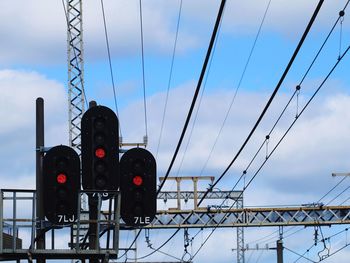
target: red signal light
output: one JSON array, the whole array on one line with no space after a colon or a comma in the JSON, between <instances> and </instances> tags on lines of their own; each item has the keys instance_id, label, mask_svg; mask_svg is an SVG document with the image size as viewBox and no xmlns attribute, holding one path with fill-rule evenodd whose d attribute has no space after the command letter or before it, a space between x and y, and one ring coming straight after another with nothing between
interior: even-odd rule
<instances>
[{"instance_id":1,"label":"red signal light","mask_svg":"<svg viewBox=\"0 0 350 263\"><path fill-rule=\"evenodd\" d=\"M137 175L135 176L134 176L133 180L133 184L137 186L141 186L143 182L143 180L141 176Z\"/></svg>"},{"instance_id":2,"label":"red signal light","mask_svg":"<svg viewBox=\"0 0 350 263\"><path fill-rule=\"evenodd\" d=\"M97 148L95 151L95 155L96 157L101 159L105 157L106 154L104 149L102 148Z\"/></svg>"},{"instance_id":3,"label":"red signal light","mask_svg":"<svg viewBox=\"0 0 350 263\"><path fill-rule=\"evenodd\" d=\"M65 174L61 173L62 174L58 174L57 178L56 178L58 183L61 184L65 184L67 180L67 178Z\"/></svg>"}]
</instances>

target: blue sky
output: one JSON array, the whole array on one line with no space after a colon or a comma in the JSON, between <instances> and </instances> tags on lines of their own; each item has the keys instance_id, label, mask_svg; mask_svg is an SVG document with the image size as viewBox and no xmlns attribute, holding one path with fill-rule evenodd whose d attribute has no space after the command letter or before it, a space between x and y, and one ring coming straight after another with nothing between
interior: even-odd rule
<instances>
[{"instance_id":1,"label":"blue sky","mask_svg":"<svg viewBox=\"0 0 350 263\"><path fill-rule=\"evenodd\" d=\"M33 188L35 184L34 148L35 144L35 98L41 96L45 98L46 142L47 146L68 143L68 130L66 28L64 13L61 1L28 0L26 1L0 1L0 33L3 37L0 43L0 118L7 121L0 124L0 164L1 188ZM316 201L341 179L331 177L331 172L348 172L350 168L348 162L350 137L349 94L350 76L348 72L350 59L347 55L264 168L245 193L245 204L249 206L298 205ZM316 6L318 1L301 1L272 0L249 64L228 119L203 175L219 176L235 154L262 110L281 76ZM178 168L180 175L199 175L217 135L239 81L267 4L267 0L232 1L228 1L225 12L193 133L180 169L180 164L188 137L188 131L171 175L176 175ZM157 160L159 176L163 176L176 146L198 79L220 1L183 1L178 39L163 135ZM119 1L105 0L106 16L122 131L125 142L141 141L144 134L142 75L138 1ZM143 2L145 69L148 117L149 150L155 154L159 137L163 109L167 88L180 0L162 1L152 0ZM338 16L338 12L345 6L346 0L325 2L301 50L266 116L245 150L218 187L224 190L230 189L247 164L294 90ZM107 56L100 1L83 2L84 22L85 86L87 98L115 109ZM338 24L323 51L302 86L298 103L294 100L272 137L269 146L270 150L294 118L296 111L302 107L337 60L340 43L340 25ZM234 262L235 256L231 249L235 247L235 229L217 230L195 259L195 262ZM285 246L302 253L313 243L313 229L306 229L285 239ZM277 229L252 228L245 231L247 244L272 233ZM163 249L179 258L183 252L183 232ZM342 29L341 52L350 44L349 20L346 9ZM275 262L275 252L264 252L261 257L256 251L250 258L250 262ZM155 248L171 235L169 231L155 231L150 233ZM323 262L346 262L350 252L346 249ZM348 186L350 182L346 180L322 201L327 203ZM247 181L266 156L262 153L247 175ZM330 203L337 206L349 196L349 190ZM194 240L193 247L198 247L209 232L205 231ZM139 256L149 252L141 235ZM330 235L345 227L324 228L325 235ZM121 243L126 246L133 233L123 233ZM298 257L285 251L285 262L292 262ZM151 259L172 260L158 253ZM345 240L343 236L332 243L332 247ZM317 251L308 255L317 260ZM175 188L169 182L167 189ZM247 252L246 261L252 252Z\"/></svg>"}]
</instances>

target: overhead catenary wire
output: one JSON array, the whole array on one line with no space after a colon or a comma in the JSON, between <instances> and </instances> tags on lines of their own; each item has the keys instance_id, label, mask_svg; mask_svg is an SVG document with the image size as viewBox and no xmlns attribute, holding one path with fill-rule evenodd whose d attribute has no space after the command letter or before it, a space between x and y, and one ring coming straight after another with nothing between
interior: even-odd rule
<instances>
[{"instance_id":1,"label":"overhead catenary wire","mask_svg":"<svg viewBox=\"0 0 350 263\"><path fill-rule=\"evenodd\" d=\"M126 249L124 253L120 256L116 259L120 259L124 257L128 252L129 251L130 251L133 245L134 245L141 233L142 229L139 229L139 230L134 239L131 243L128 249Z\"/></svg>"},{"instance_id":2,"label":"overhead catenary wire","mask_svg":"<svg viewBox=\"0 0 350 263\"><path fill-rule=\"evenodd\" d=\"M144 49L144 42L143 23L142 4L142 0L139 0L139 6L140 26L140 30L141 50L141 55L142 61L141 59L142 65L142 78L143 94L144 114L145 134L146 138L148 137L148 133L147 116L147 112L146 93L146 87L145 72L145 68Z\"/></svg>"},{"instance_id":3,"label":"overhead catenary wire","mask_svg":"<svg viewBox=\"0 0 350 263\"><path fill-rule=\"evenodd\" d=\"M311 98L302 110L298 115L297 117L292 124L293 126L295 122L301 115L312 100L314 97L318 92L335 68L338 65L339 61L338 61L331 70L319 87ZM284 138L286 134L287 133L288 133L291 127L290 127L281 139L280 141L272 151L269 155L267 159L271 156L280 143ZM348 51L349 47L343 54L340 58L340 60L343 58ZM245 189L244 190L247 188L256 175L257 173L254 176L247 185ZM256 172L259 172L261 168L261 166L258 171ZM196 255L198 251L197 251L195 255L194 256ZM262 164L264 165L264 164L266 161ZM204 244L206 241L202 244L204 245Z\"/></svg>"},{"instance_id":4,"label":"overhead catenary wire","mask_svg":"<svg viewBox=\"0 0 350 263\"><path fill-rule=\"evenodd\" d=\"M331 203L344 193L350 188L350 185L348 186L344 189L342 190L344 191L342 191L327 203L326 205L329 205Z\"/></svg>"},{"instance_id":5,"label":"overhead catenary wire","mask_svg":"<svg viewBox=\"0 0 350 263\"><path fill-rule=\"evenodd\" d=\"M162 188L165 182L169 175L174 163L181 145L187 129L189 122L191 118L192 114L202 83L206 70L211 53L215 40L220 22L221 22L222 16L226 2L226 0L222 0L219 9L214 27L211 37L209 45L203 65L199 79L197 85L188 114L187 115L185 123L181 134L176 148L168 169L164 177L164 179L161 183L157 191L157 195L158 195Z\"/></svg>"},{"instance_id":6,"label":"overhead catenary wire","mask_svg":"<svg viewBox=\"0 0 350 263\"><path fill-rule=\"evenodd\" d=\"M310 262L316 263L317 262L307 257L306 256L295 251L290 249L289 248L284 246L283 248L292 253L298 256L300 257L298 258L302 258ZM296 262L295 260L294 262Z\"/></svg>"},{"instance_id":7,"label":"overhead catenary wire","mask_svg":"<svg viewBox=\"0 0 350 263\"><path fill-rule=\"evenodd\" d=\"M289 131L296 121L304 111L309 104L317 93L318 93L320 89L333 71L336 67L341 59L344 57L348 50L347 49L333 67L315 92L314 94L299 114L294 120L290 127L289 128L272 151L271 152L266 158L265 160L253 177L249 182L244 188L241 194L242 195L245 190L256 176L267 161L279 145ZM316 59L320 53L329 37L330 33L333 31L334 27L334 25L331 31L326 38L325 42L322 44L320 50L318 51L316 56L300 82L300 84L303 82L310 69L314 64ZM251 161L243 172L237 183L236 183L232 189L232 191L234 190L238 183L241 179L246 173L252 162L254 160L264 144L264 142L263 142L257 152L254 156ZM281 117L290 103L295 94L295 92L294 92L291 98L288 102L286 106L277 120L270 131L270 134L276 126ZM325 196L324 196L320 199L322 200ZM233 207L234 203L231 207ZM195 235L198 235L199 231L198 233ZM224 199L223 204L225 201Z\"/></svg>"},{"instance_id":8,"label":"overhead catenary wire","mask_svg":"<svg viewBox=\"0 0 350 263\"><path fill-rule=\"evenodd\" d=\"M178 228L164 243L157 248L156 249L152 248L154 250L148 254L137 258L136 260L140 260L148 257L154 254L155 253L160 251L160 249L162 249L171 239L175 237L175 236L180 230L180 228ZM118 259L124 256L127 253L125 253L120 257ZM139 234L141 232L140 230Z\"/></svg>"},{"instance_id":9,"label":"overhead catenary wire","mask_svg":"<svg viewBox=\"0 0 350 263\"><path fill-rule=\"evenodd\" d=\"M142 10L142 5L141 0L139 0L139 5L140 25L141 28L140 33L142 52L142 65L143 81L144 101L144 107L145 113L144 112L145 119L145 123L146 135L147 137L147 118L146 101L145 80L144 59L144 53L143 32L143 24L142 19L143 21ZM174 63L176 46L180 22L180 18L182 7L182 0L181 1L181 3L179 12L177 25L177 29L173 53L171 68L170 76L172 75L173 63ZM120 258L126 255L126 254L131 248L141 233L142 229L140 229L129 247L125 252ZM169 80L168 89L170 89L171 77L169 77ZM159 249L161 249L162 245ZM158 148L157 151L158 153Z\"/></svg>"},{"instance_id":10,"label":"overhead catenary wire","mask_svg":"<svg viewBox=\"0 0 350 263\"><path fill-rule=\"evenodd\" d=\"M322 199L323 199L328 195L343 182L347 177L346 176L344 177L333 187L317 201L317 203L320 203Z\"/></svg>"},{"instance_id":11,"label":"overhead catenary wire","mask_svg":"<svg viewBox=\"0 0 350 263\"><path fill-rule=\"evenodd\" d=\"M258 242L258 244L261 244L266 243L264 244L274 243L276 238L274 235L280 231L277 230L265 236L250 242L247 244L250 244ZM344 179L339 180L339 182L329 190L320 198L314 203L318 204L341 184L347 177L342 178ZM291 231L297 227L295 226L290 228L286 231L284 233L283 239L285 239L290 237L300 232L301 231L305 230L305 228L300 228L293 232L288 234L289 235L285 235L286 233ZM326 206L337 198L347 190L350 188L350 186L346 188L334 198L329 202L326 205ZM346 200L339 204L341 205L344 204L349 198ZM274 240L272 241L269 240Z\"/></svg>"},{"instance_id":12,"label":"overhead catenary wire","mask_svg":"<svg viewBox=\"0 0 350 263\"><path fill-rule=\"evenodd\" d=\"M343 201L340 205L342 205L348 201L350 200L350 197L349 197Z\"/></svg>"},{"instance_id":13,"label":"overhead catenary wire","mask_svg":"<svg viewBox=\"0 0 350 263\"><path fill-rule=\"evenodd\" d=\"M249 181L237 198L238 199L242 196L245 191L250 185L267 162L284 139L299 118L311 102L318 93L340 62L348 52L350 48L350 44L342 55L339 58L332 68L311 97L304 106L299 114L293 121L286 131L266 158L259 167ZM196 252L191 259L193 259L198 253L217 228L225 218L225 217L222 218L212 230L211 232ZM230 208L234 207L232 206L237 202L235 199L235 201L231 206Z\"/></svg>"},{"instance_id":14,"label":"overhead catenary wire","mask_svg":"<svg viewBox=\"0 0 350 263\"><path fill-rule=\"evenodd\" d=\"M289 251L299 256L293 263L295 263L299 261L299 260L303 258L308 260L312 262L319 262L323 260L315 261L314 261L310 259L305 257L306 254L314 247L319 243L324 241L329 240L334 237L340 234L348 231L349 229L350 228L346 228L325 238L324 237L320 240L316 240L318 241L314 243L302 254L299 253L286 248L287 247L283 247L285 248ZM335 254L333 253L332 253L328 255Z\"/></svg>"},{"instance_id":15,"label":"overhead catenary wire","mask_svg":"<svg viewBox=\"0 0 350 263\"><path fill-rule=\"evenodd\" d=\"M204 81L199 100L194 117L192 123L187 141L185 148L183 152L181 160L176 173L176 176L178 176L182 167L185 158L187 153L188 147L192 138L192 136L197 119L199 114L199 110L202 104L202 101L204 93L206 88L209 75L211 68L212 63L216 49L217 45L218 37L217 37L215 38L212 54L209 60L208 65L207 73L206 73ZM221 35L220 34L221 24L220 22L217 34L217 36Z\"/></svg>"},{"instance_id":16,"label":"overhead catenary wire","mask_svg":"<svg viewBox=\"0 0 350 263\"><path fill-rule=\"evenodd\" d=\"M254 51L259 37L264 23L270 6L272 0L269 0L264 12L263 16L261 21L257 32L251 48L247 59L240 77L239 81L235 90L227 111L224 118L218 133L210 150L205 162L200 171L200 176L202 175L207 166L217 144L219 138L227 121L228 117L230 113L235 100L244 78L252 57Z\"/></svg>"},{"instance_id":17,"label":"overhead catenary wire","mask_svg":"<svg viewBox=\"0 0 350 263\"><path fill-rule=\"evenodd\" d=\"M306 77L315 63L320 54L328 40L330 36L333 32L339 20L339 17L338 17L322 44L319 49L302 78L298 85L297 85L295 90L280 114L262 143L242 174L237 181L234 187L234 189L245 175L247 171L250 167L253 162L260 152L264 145L270 137L272 133L281 119L284 114L291 103L293 99L300 89L300 88ZM318 202L319 202L339 185L342 181L341 181L332 189L322 197L321 198ZM350 0L348 0L347 4L345 5L344 10L345 10Z\"/></svg>"},{"instance_id":18,"label":"overhead catenary wire","mask_svg":"<svg viewBox=\"0 0 350 263\"><path fill-rule=\"evenodd\" d=\"M246 189L251 183L267 161L272 155L284 139L296 122L306 109L313 100L333 72L340 62L348 52L350 48L350 44L344 52L331 69L327 75L318 87L311 97L304 106L298 115L293 121L283 135L269 154L258 169L250 180L245 188Z\"/></svg>"},{"instance_id":19,"label":"overhead catenary wire","mask_svg":"<svg viewBox=\"0 0 350 263\"><path fill-rule=\"evenodd\" d=\"M257 263L259 262L261 258L263 253L264 253L264 250L261 250L259 255L256 261L254 262Z\"/></svg>"},{"instance_id":20,"label":"overhead catenary wire","mask_svg":"<svg viewBox=\"0 0 350 263\"><path fill-rule=\"evenodd\" d=\"M234 103L239 89L242 83L244 77L252 56L254 50L262 28L264 22L267 15L268 10L270 6L271 0L269 0L263 16L262 21L261 21L256 35L252 46L246 62L238 84L235 90L227 111L218 133L216 137L206 160L198 176L202 176L205 169L211 157L215 147L222 132L232 107ZM206 86L207 81L211 68L212 60L214 56L212 55L210 59L207 72L201 94L197 109L195 115L188 138L185 148L179 167L177 171L177 175L178 175L183 163L193 132L201 105L203 96ZM214 43L213 52L211 53L215 54L216 44L217 44L218 36ZM217 36L220 32L221 24L220 23Z\"/></svg>"},{"instance_id":21,"label":"overhead catenary wire","mask_svg":"<svg viewBox=\"0 0 350 263\"><path fill-rule=\"evenodd\" d=\"M200 201L199 201L198 205L200 205L208 194L226 174L230 169L240 155L243 150L251 138L264 116L270 106L280 87L293 63L311 28L324 1L325 0L320 0L307 26L294 52L278 83L264 108L255 124L240 148L230 163L224 171L219 177L204 194Z\"/></svg>"},{"instance_id":22,"label":"overhead catenary wire","mask_svg":"<svg viewBox=\"0 0 350 263\"><path fill-rule=\"evenodd\" d=\"M156 152L156 160L158 155L158 154L162 137L165 119L165 117L167 109L169 95L172 78L175 58L176 49L177 45L180 22L180 21L182 10L182 0L180 0L180 2L177 20L176 31L173 49L170 69L168 81L165 103L163 111L161 124L160 133L158 140Z\"/></svg>"},{"instance_id":23,"label":"overhead catenary wire","mask_svg":"<svg viewBox=\"0 0 350 263\"><path fill-rule=\"evenodd\" d=\"M275 243L277 237L275 235L279 233L279 230L277 230L265 236L249 242L245 244L254 244L252 243L261 244L266 244ZM296 226L294 226L283 232L283 239L285 239L303 230L305 229L303 228L301 228L291 233L290 234L289 232L296 228ZM288 232L289 234L285 236L286 232L287 234ZM268 242L271 240L273 240L273 242ZM263 240L265 241L262 241Z\"/></svg>"},{"instance_id":24,"label":"overhead catenary wire","mask_svg":"<svg viewBox=\"0 0 350 263\"><path fill-rule=\"evenodd\" d=\"M116 113L118 117L119 119L120 117L118 109L118 106L116 93L116 89L115 85L113 68L111 56L109 41L107 26L105 13L104 2L105 1L101 0L101 6L103 19L104 31L105 38L107 51L109 67L110 74L112 86L114 102ZM121 127L120 122L119 124L119 128L120 136L122 136Z\"/></svg>"},{"instance_id":25,"label":"overhead catenary wire","mask_svg":"<svg viewBox=\"0 0 350 263\"><path fill-rule=\"evenodd\" d=\"M267 135L252 159L238 180L235 186L239 185L238 184L245 175L247 171L259 153L270 136L276 127L283 115L286 111L295 96L296 95L297 95L300 88L306 77L315 63L325 45L329 39L335 28L340 19L340 15L339 15L325 39L319 49L302 78L296 88L294 92L287 103L271 129ZM348 0L346 4L343 9L343 11L346 9L350 0ZM325 196L321 197L322 200L329 193L326 193ZM333 190L331 188L330 192ZM338 186L336 184L336 186L334 188ZM341 183L340 181L339 184Z\"/></svg>"},{"instance_id":26,"label":"overhead catenary wire","mask_svg":"<svg viewBox=\"0 0 350 263\"><path fill-rule=\"evenodd\" d=\"M246 263L249 263L251 258L252 258L252 256L256 251L257 250L253 250L253 252L252 250L248 257L246 261Z\"/></svg>"},{"instance_id":27,"label":"overhead catenary wire","mask_svg":"<svg viewBox=\"0 0 350 263\"><path fill-rule=\"evenodd\" d=\"M297 116L300 117L300 115L302 112ZM270 157L271 155L271 154L274 152L271 152ZM345 55L345 54L346 53L342 54ZM347 52L347 51L346 50L346 52ZM327 78L328 78L328 77L327 76ZM322 84L323 86L323 83Z\"/></svg>"}]
</instances>

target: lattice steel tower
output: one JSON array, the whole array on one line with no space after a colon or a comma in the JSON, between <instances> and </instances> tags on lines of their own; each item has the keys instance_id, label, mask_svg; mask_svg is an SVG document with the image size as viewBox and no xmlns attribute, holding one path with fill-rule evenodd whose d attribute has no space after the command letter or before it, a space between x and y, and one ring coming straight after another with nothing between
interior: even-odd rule
<instances>
[{"instance_id":1,"label":"lattice steel tower","mask_svg":"<svg viewBox=\"0 0 350 263\"><path fill-rule=\"evenodd\" d=\"M69 114L69 144L77 151L80 156L81 152L81 128L80 130L82 116L84 112L84 100L85 96L84 91L84 72L83 49L82 11L82 0L67 0L66 14L67 22L67 37L68 59L68 92Z\"/></svg>"},{"instance_id":2,"label":"lattice steel tower","mask_svg":"<svg viewBox=\"0 0 350 263\"><path fill-rule=\"evenodd\" d=\"M245 258L244 241L244 227L237 227L237 263L245 263ZM236 208L239 209L243 209L243 195L242 198L238 199L236 202Z\"/></svg>"}]
</instances>

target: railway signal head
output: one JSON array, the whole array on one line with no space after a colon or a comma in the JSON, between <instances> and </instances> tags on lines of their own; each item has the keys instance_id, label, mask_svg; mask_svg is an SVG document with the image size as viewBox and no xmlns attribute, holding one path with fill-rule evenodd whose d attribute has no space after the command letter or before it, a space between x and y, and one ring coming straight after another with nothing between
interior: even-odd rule
<instances>
[{"instance_id":1,"label":"railway signal head","mask_svg":"<svg viewBox=\"0 0 350 263\"><path fill-rule=\"evenodd\" d=\"M119 151L118 118L112 110L104 106L93 106L83 115L81 126L82 159L82 178L83 188L86 190L116 190L119 186Z\"/></svg>"},{"instance_id":2,"label":"railway signal head","mask_svg":"<svg viewBox=\"0 0 350 263\"><path fill-rule=\"evenodd\" d=\"M56 146L50 149L45 155L43 159L43 194L44 212L47 219L52 223L56 225L65 225L73 223L77 217L79 192L80 188L80 160L78 155L71 147L60 145L62 146Z\"/></svg>"},{"instance_id":3,"label":"railway signal head","mask_svg":"<svg viewBox=\"0 0 350 263\"><path fill-rule=\"evenodd\" d=\"M150 224L154 218L156 213L156 162L152 154L147 150L140 148L134 148L127 151L122 157L120 161L121 171L121 183L120 187L121 195L121 216L126 225L131 226L142 226Z\"/></svg>"}]
</instances>

